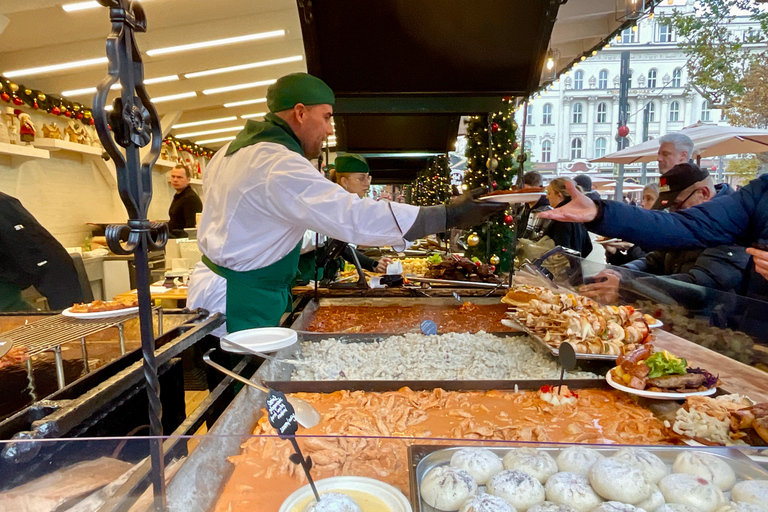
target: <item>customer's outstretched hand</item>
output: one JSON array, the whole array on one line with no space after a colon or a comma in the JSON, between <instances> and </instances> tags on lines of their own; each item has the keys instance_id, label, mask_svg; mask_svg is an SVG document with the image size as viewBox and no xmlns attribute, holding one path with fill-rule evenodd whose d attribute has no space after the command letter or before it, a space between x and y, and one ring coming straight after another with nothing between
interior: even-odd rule
<instances>
[{"instance_id":1,"label":"customer's outstretched hand","mask_svg":"<svg viewBox=\"0 0 768 512\"><path fill-rule=\"evenodd\" d=\"M596 204L584 194L580 192L575 184L571 180L566 180L566 187L572 198L570 202L561 207L539 213L540 217L559 221L580 223L589 222L595 219L598 212Z\"/></svg>"}]
</instances>

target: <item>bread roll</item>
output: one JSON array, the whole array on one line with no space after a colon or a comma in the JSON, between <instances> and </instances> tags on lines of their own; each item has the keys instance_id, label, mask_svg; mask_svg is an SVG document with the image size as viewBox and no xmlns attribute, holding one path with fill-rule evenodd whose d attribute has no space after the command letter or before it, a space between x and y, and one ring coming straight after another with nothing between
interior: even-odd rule
<instances>
[{"instance_id":1,"label":"bread roll","mask_svg":"<svg viewBox=\"0 0 768 512\"><path fill-rule=\"evenodd\" d=\"M516 512L515 508L501 497L488 494L478 494L466 501L462 506L459 512Z\"/></svg>"},{"instance_id":2,"label":"bread roll","mask_svg":"<svg viewBox=\"0 0 768 512\"><path fill-rule=\"evenodd\" d=\"M716 486L723 491L728 491L734 486L736 479L735 473L729 464L721 458L708 453L697 451L686 451L677 456L672 469L676 473L684 473L705 479Z\"/></svg>"},{"instance_id":3,"label":"bread roll","mask_svg":"<svg viewBox=\"0 0 768 512\"><path fill-rule=\"evenodd\" d=\"M702 512L713 512L722 505L725 501L722 491L716 486L710 483L703 478L683 473L677 473L668 475L660 480L658 487L662 492L667 503L678 503L690 506Z\"/></svg>"},{"instance_id":4,"label":"bread roll","mask_svg":"<svg viewBox=\"0 0 768 512\"><path fill-rule=\"evenodd\" d=\"M524 472L516 470L505 470L491 478L487 484L486 489L488 493L501 497L511 504L519 512L525 512L534 505L545 502L545 491L539 480Z\"/></svg>"},{"instance_id":5,"label":"bread roll","mask_svg":"<svg viewBox=\"0 0 768 512\"><path fill-rule=\"evenodd\" d=\"M717 510L716 512L768 512L768 508L761 506L745 502L730 502Z\"/></svg>"},{"instance_id":6,"label":"bread roll","mask_svg":"<svg viewBox=\"0 0 768 512\"><path fill-rule=\"evenodd\" d=\"M734 502L743 502L768 508L768 480L750 480L740 482L734 486L731 492L731 497Z\"/></svg>"},{"instance_id":7,"label":"bread roll","mask_svg":"<svg viewBox=\"0 0 768 512\"><path fill-rule=\"evenodd\" d=\"M425 476L420 485L421 497L427 504L441 511L456 511L466 501L477 492L477 484L469 473L461 469L445 466L433 467Z\"/></svg>"},{"instance_id":8,"label":"bread roll","mask_svg":"<svg viewBox=\"0 0 768 512\"><path fill-rule=\"evenodd\" d=\"M652 484L648 482L642 471L635 466L624 460L613 457L601 459L594 463L589 472L588 476L590 484L599 495L607 500L616 501L634 505L651 497L653 490Z\"/></svg>"},{"instance_id":9,"label":"bread roll","mask_svg":"<svg viewBox=\"0 0 768 512\"><path fill-rule=\"evenodd\" d=\"M577 512L574 508L567 505L557 504L547 501L543 502L545 503L535 505L529 508L528 512Z\"/></svg>"},{"instance_id":10,"label":"bread roll","mask_svg":"<svg viewBox=\"0 0 768 512\"><path fill-rule=\"evenodd\" d=\"M561 451L556 460L559 471L564 472L570 472L587 476L590 468L596 461L605 457L600 452L594 449L578 446L573 446Z\"/></svg>"},{"instance_id":11,"label":"bread roll","mask_svg":"<svg viewBox=\"0 0 768 512\"><path fill-rule=\"evenodd\" d=\"M632 505L615 501L609 501L601 504L591 510L590 512L648 512L644 510L639 508Z\"/></svg>"},{"instance_id":12,"label":"bread roll","mask_svg":"<svg viewBox=\"0 0 768 512\"><path fill-rule=\"evenodd\" d=\"M590 485L587 477L579 474L567 472L559 472L549 478L545 486L546 498L547 500L557 504L563 504L571 506L579 512L587 512L597 506L603 501L595 492Z\"/></svg>"},{"instance_id":13,"label":"bread roll","mask_svg":"<svg viewBox=\"0 0 768 512\"><path fill-rule=\"evenodd\" d=\"M662 478L670 472L665 463L659 457L647 450L638 448L623 448L616 453L614 457L624 460L637 467L643 472L649 482L656 484Z\"/></svg>"},{"instance_id":14,"label":"bread roll","mask_svg":"<svg viewBox=\"0 0 768 512\"><path fill-rule=\"evenodd\" d=\"M456 450L451 458L450 466L465 470L474 478L478 485L485 485L490 478L504 469L500 458L490 450L482 448L464 448Z\"/></svg>"},{"instance_id":15,"label":"bread roll","mask_svg":"<svg viewBox=\"0 0 768 512\"><path fill-rule=\"evenodd\" d=\"M509 451L504 457L503 462L504 469L509 470L517 470L522 471L536 478L542 484L546 483L547 479L558 471L558 466L554 459L547 452L526 448Z\"/></svg>"}]
</instances>

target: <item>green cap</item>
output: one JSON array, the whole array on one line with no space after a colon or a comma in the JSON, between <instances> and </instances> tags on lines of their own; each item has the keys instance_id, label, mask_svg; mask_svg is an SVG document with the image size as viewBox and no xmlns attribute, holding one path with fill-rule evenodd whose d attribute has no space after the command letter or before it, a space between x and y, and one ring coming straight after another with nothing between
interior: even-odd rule
<instances>
[{"instance_id":1,"label":"green cap","mask_svg":"<svg viewBox=\"0 0 768 512\"><path fill-rule=\"evenodd\" d=\"M335 106L335 97L333 91L320 79L306 73L293 73L280 78L267 89L267 106L271 112L278 112L290 109L299 103L306 105L330 104Z\"/></svg>"},{"instance_id":2,"label":"green cap","mask_svg":"<svg viewBox=\"0 0 768 512\"><path fill-rule=\"evenodd\" d=\"M351 153L345 153L337 156L335 160L336 172L337 174L344 173L369 173L370 169L367 161L362 155Z\"/></svg>"}]
</instances>

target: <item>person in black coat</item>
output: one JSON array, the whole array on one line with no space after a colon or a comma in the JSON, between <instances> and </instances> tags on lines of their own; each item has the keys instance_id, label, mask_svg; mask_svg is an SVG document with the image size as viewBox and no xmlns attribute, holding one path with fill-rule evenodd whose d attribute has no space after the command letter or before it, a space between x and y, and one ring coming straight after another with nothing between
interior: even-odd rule
<instances>
[{"instance_id":1,"label":"person in black coat","mask_svg":"<svg viewBox=\"0 0 768 512\"><path fill-rule=\"evenodd\" d=\"M50 309L61 310L84 301L84 296L72 258L63 247L32 215L16 198L0 193L0 311L18 311L34 309L20 297L23 290L34 285L38 292L47 298Z\"/></svg>"},{"instance_id":2,"label":"person in black coat","mask_svg":"<svg viewBox=\"0 0 768 512\"><path fill-rule=\"evenodd\" d=\"M544 235L548 236L553 240L556 245L572 249L580 253L582 258L586 258L593 249L586 227L582 224L554 221L544 230ZM550 182L547 188L547 197L552 207L555 208L562 207L571 201L571 196L566 187L566 182L571 181L564 178L556 178Z\"/></svg>"},{"instance_id":3,"label":"person in black coat","mask_svg":"<svg viewBox=\"0 0 768 512\"><path fill-rule=\"evenodd\" d=\"M187 168L181 165L177 165L170 173L171 185L176 191L169 209L169 218L168 227L170 232L170 236L176 238L185 238L189 235L183 230L186 228L195 228L196 224L196 214L201 213L203 207L201 199L191 188L191 173Z\"/></svg>"}]
</instances>

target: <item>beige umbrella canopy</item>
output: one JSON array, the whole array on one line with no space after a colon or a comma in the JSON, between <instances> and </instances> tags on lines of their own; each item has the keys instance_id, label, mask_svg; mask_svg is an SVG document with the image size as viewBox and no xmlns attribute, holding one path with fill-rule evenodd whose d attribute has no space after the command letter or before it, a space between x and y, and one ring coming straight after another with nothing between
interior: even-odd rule
<instances>
[{"instance_id":1,"label":"beige umbrella canopy","mask_svg":"<svg viewBox=\"0 0 768 512\"><path fill-rule=\"evenodd\" d=\"M679 132L691 138L694 143L695 148L693 157L703 158L734 154L757 153L768 151L768 130L697 123L689 127L684 128ZM592 162L606 162L624 164L630 164L638 162L652 162L656 160L658 149L660 144L658 139L653 139L591 161Z\"/></svg>"}]
</instances>

